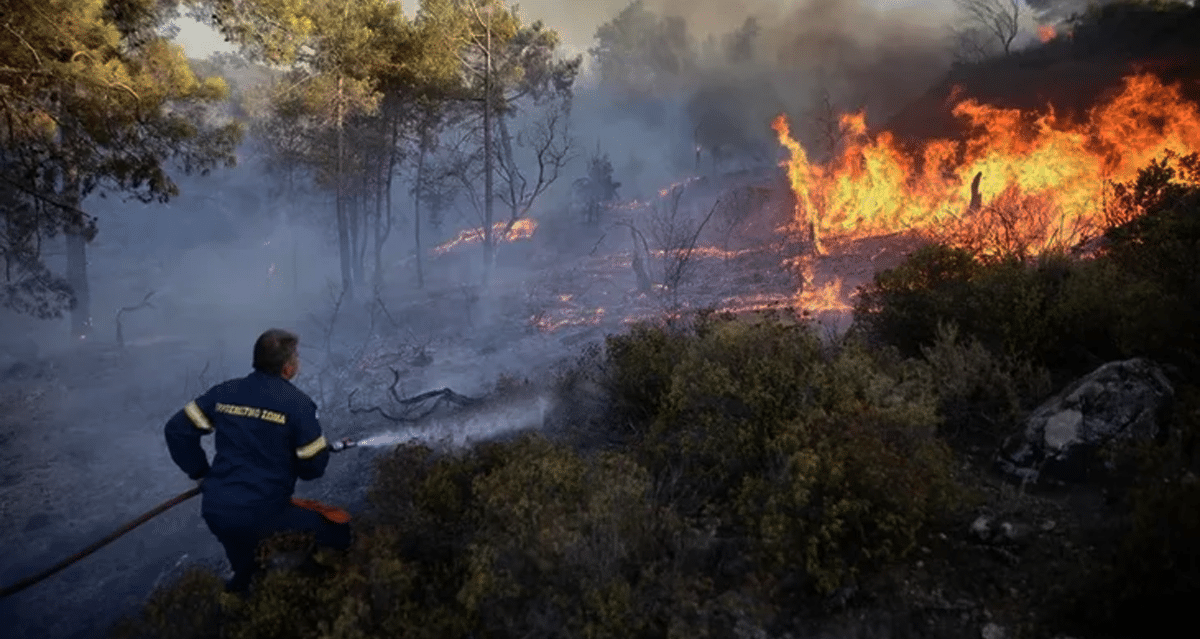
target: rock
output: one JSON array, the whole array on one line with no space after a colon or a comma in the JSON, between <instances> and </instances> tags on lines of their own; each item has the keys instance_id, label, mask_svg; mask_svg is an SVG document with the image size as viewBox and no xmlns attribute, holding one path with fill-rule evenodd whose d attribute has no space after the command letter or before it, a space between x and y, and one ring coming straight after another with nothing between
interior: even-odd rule
<instances>
[{"instance_id":1,"label":"rock","mask_svg":"<svg viewBox=\"0 0 1200 639\"><path fill-rule=\"evenodd\" d=\"M981 630L981 639L1006 639L1007 634L1003 627L995 623L987 623Z\"/></svg>"},{"instance_id":2,"label":"rock","mask_svg":"<svg viewBox=\"0 0 1200 639\"><path fill-rule=\"evenodd\" d=\"M1102 469L1095 455L1102 446L1111 442L1138 442L1152 440L1160 434L1159 417L1173 399L1174 391L1162 368L1148 360L1136 358L1108 363L1067 386L1064 390L1041 405L1026 420L1023 433L1006 441L995 461L1001 470L1019 480L1030 482L1082 482Z\"/></svg>"},{"instance_id":3,"label":"rock","mask_svg":"<svg viewBox=\"0 0 1200 639\"><path fill-rule=\"evenodd\" d=\"M972 534L982 541L986 542L990 540L992 536L991 523L991 519L986 516L979 516L972 524L970 528Z\"/></svg>"},{"instance_id":4,"label":"rock","mask_svg":"<svg viewBox=\"0 0 1200 639\"><path fill-rule=\"evenodd\" d=\"M985 515L981 515L971 525L970 532L976 539L984 543L997 546L1023 547L1029 540L1033 529L1030 525L1015 521L994 519Z\"/></svg>"}]
</instances>

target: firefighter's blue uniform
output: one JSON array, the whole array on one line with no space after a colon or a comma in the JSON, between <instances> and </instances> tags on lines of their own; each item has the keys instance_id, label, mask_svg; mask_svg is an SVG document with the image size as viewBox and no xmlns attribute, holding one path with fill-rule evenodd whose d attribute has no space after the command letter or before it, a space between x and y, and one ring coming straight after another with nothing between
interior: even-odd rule
<instances>
[{"instance_id":1,"label":"firefighter's blue uniform","mask_svg":"<svg viewBox=\"0 0 1200 639\"><path fill-rule=\"evenodd\" d=\"M202 481L202 514L211 531L224 546L235 573L229 589L242 590L247 587L256 568L255 554L258 542L276 532L296 530L314 531L319 545L343 549L350 545L349 525L331 523L319 513L290 503L297 479L312 480L322 476L329 461L329 449L316 416L316 405L309 397L284 378L255 371L244 378L229 380L212 388L178 412L166 424L165 435L171 458L190 478ZM215 432L215 453L211 466L201 445L201 437Z\"/></svg>"}]
</instances>

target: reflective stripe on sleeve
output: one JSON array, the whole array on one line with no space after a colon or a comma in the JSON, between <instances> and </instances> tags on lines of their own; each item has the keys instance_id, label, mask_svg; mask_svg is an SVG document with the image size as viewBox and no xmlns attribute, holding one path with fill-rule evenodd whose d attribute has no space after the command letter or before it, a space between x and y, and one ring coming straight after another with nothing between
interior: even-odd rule
<instances>
[{"instance_id":1,"label":"reflective stripe on sleeve","mask_svg":"<svg viewBox=\"0 0 1200 639\"><path fill-rule=\"evenodd\" d=\"M312 458L327 446L327 442L324 436L322 435L310 443L297 449L296 453L298 458L303 460Z\"/></svg>"},{"instance_id":2,"label":"reflective stripe on sleeve","mask_svg":"<svg viewBox=\"0 0 1200 639\"><path fill-rule=\"evenodd\" d=\"M184 411L195 427L205 431L209 431L213 430L212 424L194 401L191 401L184 407Z\"/></svg>"}]
</instances>

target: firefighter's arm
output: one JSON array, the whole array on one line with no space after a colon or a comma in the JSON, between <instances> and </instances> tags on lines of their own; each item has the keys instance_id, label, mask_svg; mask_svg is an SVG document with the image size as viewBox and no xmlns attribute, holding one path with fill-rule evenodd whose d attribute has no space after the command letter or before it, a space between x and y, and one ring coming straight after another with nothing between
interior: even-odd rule
<instances>
[{"instance_id":1,"label":"firefighter's arm","mask_svg":"<svg viewBox=\"0 0 1200 639\"><path fill-rule=\"evenodd\" d=\"M213 432L213 426L209 416L212 412L215 404L210 398L211 392L189 403L168 420L164 430L167 444L171 458L188 477L194 480L200 479L206 475L209 469L209 462L200 442L202 437Z\"/></svg>"},{"instance_id":2,"label":"firefighter's arm","mask_svg":"<svg viewBox=\"0 0 1200 639\"><path fill-rule=\"evenodd\" d=\"M309 404L301 414L293 429L293 440L295 448L296 464L296 472L299 479L310 480L320 478L324 473L329 461L330 451L317 418L315 404Z\"/></svg>"}]
</instances>

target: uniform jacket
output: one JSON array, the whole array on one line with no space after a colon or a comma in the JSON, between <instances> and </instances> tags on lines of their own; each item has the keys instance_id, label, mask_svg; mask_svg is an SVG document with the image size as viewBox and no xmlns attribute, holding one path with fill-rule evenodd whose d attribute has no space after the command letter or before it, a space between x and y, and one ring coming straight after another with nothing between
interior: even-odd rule
<instances>
[{"instance_id":1,"label":"uniform jacket","mask_svg":"<svg viewBox=\"0 0 1200 639\"><path fill-rule=\"evenodd\" d=\"M322 476L329 461L329 450L316 415L316 406L312 399L285 379L256 371L243 378L230 380L215 386L177 412L165 425L165 435L171 458L192 479L204 478L202 510L206 520L215 517L231 524L246 523L277 513L287 505L293 493L297 479L312 480ZM215 433L215 453L211 466L201 445L201 437Z\"/></svg>"}]
</instances>

